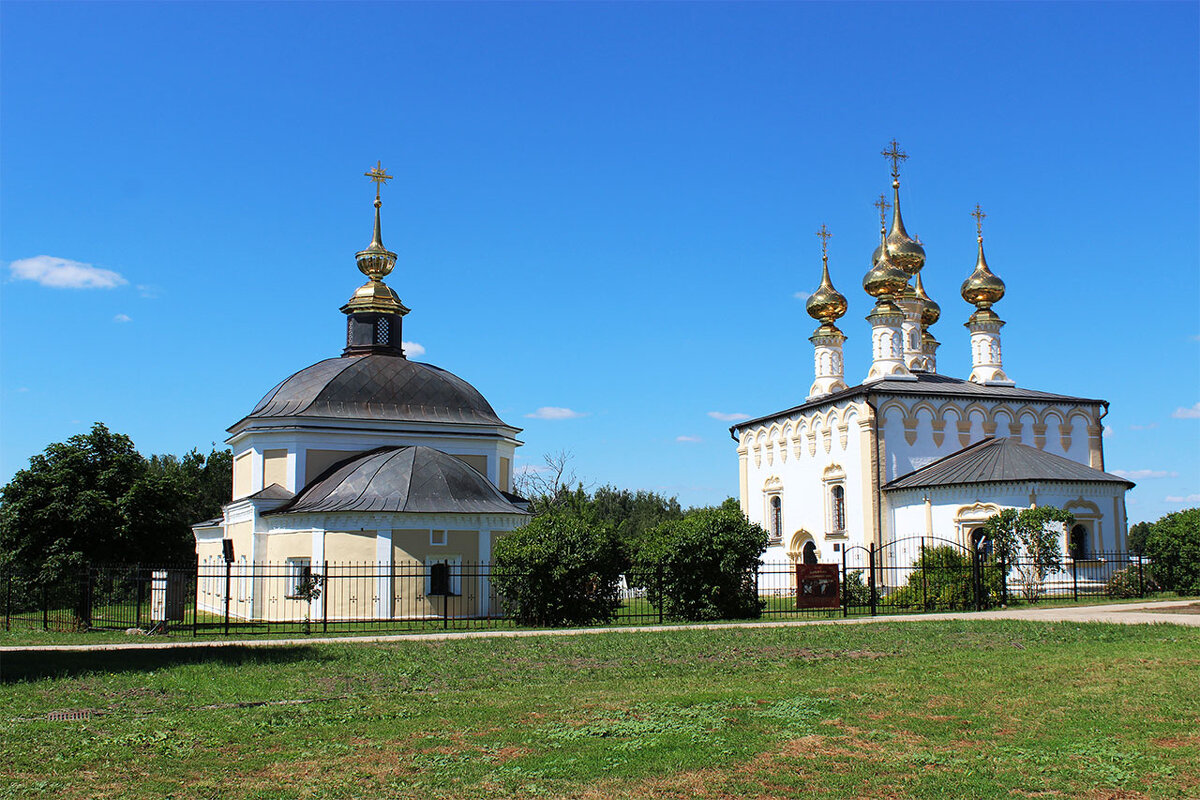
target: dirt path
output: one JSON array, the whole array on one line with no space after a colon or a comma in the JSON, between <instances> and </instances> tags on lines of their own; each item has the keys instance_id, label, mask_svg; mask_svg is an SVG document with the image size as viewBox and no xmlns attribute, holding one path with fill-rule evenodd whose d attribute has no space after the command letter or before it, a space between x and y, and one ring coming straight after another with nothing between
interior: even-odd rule
<instances>
[{"instance_id":1,"label":"dirt path","mask_svg":"<svg viewBox=\"0 0 1200 800\"><path fill-rule=\"evenodd\" d=\"M956 619L967 620L1012 619L1047 622L1101 622L1125 624L1170 624L1200 627L1200 605L1188 600L1162 600L1149 602L1071 607L1000 609L981 612L912 614L843 619L795 620L715 623L705 624L604 627L543 630L450 631L434 633L271 639L247 639L212 641L197 641L106 643L68 645L0 646L0 652L152 650L169 648L260 647L322 644L418 641L436 641L454 639L581 635L613 633L661 632L695 629L796 627L815 625L845 625Z\"/></svg>"}]
</instances>

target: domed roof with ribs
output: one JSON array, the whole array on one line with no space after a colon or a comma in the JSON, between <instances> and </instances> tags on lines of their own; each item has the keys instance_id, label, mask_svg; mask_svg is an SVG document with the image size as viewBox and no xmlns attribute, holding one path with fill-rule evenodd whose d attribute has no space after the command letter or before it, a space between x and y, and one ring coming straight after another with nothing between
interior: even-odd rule
<instances>
[{"instance_id":1,"label":"domed roof with ribs","mask_svg":"<svg viewBox=\"0 0 1200 800\"><path fill-rule=\"evenodd\" d=\"M266 394L245 419L296 417L505 425L484 397L471 385L454 374L434 366L391 355L372 354L355 357L341 357L324 360L291 375Z\"/></svg>"}]
</instances>

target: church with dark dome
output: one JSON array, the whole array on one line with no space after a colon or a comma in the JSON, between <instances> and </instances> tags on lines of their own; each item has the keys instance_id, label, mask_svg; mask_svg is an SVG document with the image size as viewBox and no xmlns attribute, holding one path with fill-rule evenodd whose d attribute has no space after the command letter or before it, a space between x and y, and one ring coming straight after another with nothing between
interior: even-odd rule
<instances>
[{"instance_id":1,"label":"church with dark dome","mask_svg":"<svg viewBox=\"0 0 1200 800\"><path fill-rule=\"evenodd\" d=\"M445 369L406 358L402 338L403 319L410 311L383 279L394 269L397 256L382 245L380 187L390 178L379 165L365 174L376 183L374 231L370 245L356 254L357 266L368 279L341 308L347 323L345 346L338 357L324 359L283 379L228 430L233 459L232 499L219 518L193 525L201 571L200 606L224 591L207 592L205 583L223 580L226 562L236 566L240 584L229 613L244 619L294 618L298 581L352 564L376 566L357 593L313 601L326 618L386 618L421 610L427 588L397 579L396 564L445 565L451 571L465 563L490 561L493 541L527 521L527 503L512 493L513 464L520 430L504 422L476 387ZM474 607L462 611L470 615L487 613L487 587L474 587ZM270 581L258 574L265 563L286 579ZM462 582L451 579L447 586L462 589Z\"/></svg>"}]
</instances>

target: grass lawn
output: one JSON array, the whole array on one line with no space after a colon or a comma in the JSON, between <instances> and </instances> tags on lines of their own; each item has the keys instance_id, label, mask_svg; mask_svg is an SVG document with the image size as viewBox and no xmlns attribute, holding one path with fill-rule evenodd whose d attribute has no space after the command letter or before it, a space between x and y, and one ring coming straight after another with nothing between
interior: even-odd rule
<instances>
[{"instance_id":1,"label":"grass lawn","mask_svg":"<svg viewBox=\"0 0 1200 800\"><path fill-rule=\"evenodd\" d=\"M0 797L298 797L569 797L592 798L986 797L1041 796L1108 798L1200 797L1200 630L1178 627L972 620L539 638L101 653L3 654L0 671ZM91 719L51 722L49 711L91 710Z\"/></svg>"}]
</instances>

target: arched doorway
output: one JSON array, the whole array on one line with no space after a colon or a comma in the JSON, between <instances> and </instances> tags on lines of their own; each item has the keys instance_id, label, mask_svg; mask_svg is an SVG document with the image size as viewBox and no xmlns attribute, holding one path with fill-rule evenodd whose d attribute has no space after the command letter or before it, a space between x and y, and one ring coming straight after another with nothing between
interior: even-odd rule
<instances>
[{"instance_id":1,"label":"arched doorway","mask_svg":"<svg viewBox=\"0 0 1200 800\"><path fill-rule=\"evenodd\" d=\"M807 564L817 564L818 562L817 550L814 542L811 539L803 545L802 552L802 563Z\"/></svg>"},{"instance_id":2,"label":"arched doorway","mask_svg":"<svg viewBox=\"0 0 1200 800\"><path fill-rule=\"evenodd\" d=\"M1081 524L1077 524L1070 531L1068 546L1069 554L1073 559L1078 560L1086 558L1088 554L1087 544L1088 534L1087 528Z\"/></svg>"}]
</instances>

